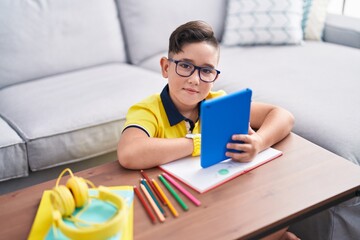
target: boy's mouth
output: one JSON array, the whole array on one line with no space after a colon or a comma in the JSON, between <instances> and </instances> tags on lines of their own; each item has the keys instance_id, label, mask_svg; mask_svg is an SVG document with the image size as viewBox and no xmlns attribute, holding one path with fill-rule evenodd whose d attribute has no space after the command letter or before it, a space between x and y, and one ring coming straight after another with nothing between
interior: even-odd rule
<instances>
[{"instance_id":1,"label":"boy's mouth","mask_svg":"<svg viewBox=\"0 0 360 240\"><path fill-rule=\"evenodd\" d=\"M198 93L200 92L195 89L189 88L184 88L185 91L192 94Z\"/></svg>"}]
</instances>

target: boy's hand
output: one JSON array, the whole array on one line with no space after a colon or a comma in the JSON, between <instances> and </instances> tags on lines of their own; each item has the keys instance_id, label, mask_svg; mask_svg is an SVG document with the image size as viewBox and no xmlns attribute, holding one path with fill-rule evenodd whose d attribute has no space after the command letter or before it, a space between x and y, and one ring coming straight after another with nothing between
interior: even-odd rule
<instances>
[{"instance_id":1,"label":"boy's hand","mask_svg":"<svg viewBox=\"0 0 360 240\"><path fill-rule=\"evenodd\" d=\"M232 140L236 141L240 141L244 143L228 143L227 146L228 149L234 149L232 150L243 151L239 153L231 152L226 152L226 156L233 159L233 160L241 162L249 162L260 152L262 143L262 139L250 126L249 129L249 133L248 135L244 134L235 134L232 136Z\"/></svg>"}]
</instances>

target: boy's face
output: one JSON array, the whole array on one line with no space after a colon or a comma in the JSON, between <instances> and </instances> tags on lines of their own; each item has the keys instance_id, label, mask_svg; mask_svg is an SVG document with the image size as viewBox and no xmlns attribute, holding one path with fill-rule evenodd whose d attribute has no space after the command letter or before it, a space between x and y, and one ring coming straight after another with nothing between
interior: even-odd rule
<instances>
[{"instance_id":1,"label":"boy's face","mask_svg":"<svg viewBox=\"0 0 360 240\"><path fill-rule=\"evenodd\" d=\"M168 78L168 82L171 98L179 110L187 110L196 107L198 103L205 99L214 84L201 81L199 77L199 71L197 68L191 76L187 77L179 76L176 72L176 63L168 60L166 57L161 59L162 74L164 78ZM209 67L216 68L218 63L219 53L218 49L211 45L205 42L201 42L199 43L195 43L187 44L183 47L182 52L173 55L171 58L176 61L184 61L200 67Z\"/></svg>"}]
</instances>

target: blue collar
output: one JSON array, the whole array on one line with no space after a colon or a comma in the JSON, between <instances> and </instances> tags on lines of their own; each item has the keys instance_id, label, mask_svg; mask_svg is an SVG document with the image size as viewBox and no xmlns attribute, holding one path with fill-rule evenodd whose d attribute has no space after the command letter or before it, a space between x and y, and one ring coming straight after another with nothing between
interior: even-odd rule
<instances>
[{"instance_id":1,"label":"blue collar","mask_svg":"<svg viewBox=\"0 0 360 240\"><path fill-rule=\"evenodd\" d=\"M175 105L172 100L169 93L169 88L168 84L167 84L162 91L160 95L161 99L171 127L172 126L173 126L181 122L181 121L185 121L189 122L190 126L190 132L192 132L195 126L195 123L191 120L185 117L180 113ZM200 114L200 107L199 109L199 116ZM200 106L200 102L199 105L197 106Z\"/></svg>"},{"instance_id":2,"label":"blue collar","mask_svg":"<svg viewBox=\"0 0 360 240\"><path fill-rule=\"evenodd\" d=\"M172 100L169 93L169 88L167 84L162 91L160 95L161 99L171 127L177 124L186 119L178 110Z\"/></svg>"}]
</instances>

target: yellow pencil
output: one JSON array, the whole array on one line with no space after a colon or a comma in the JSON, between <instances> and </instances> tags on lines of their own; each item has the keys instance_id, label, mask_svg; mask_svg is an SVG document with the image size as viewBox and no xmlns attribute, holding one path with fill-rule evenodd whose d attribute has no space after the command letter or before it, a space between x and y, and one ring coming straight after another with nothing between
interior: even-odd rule
<instances>
[{"instance_id":1,"label":"yellow pencil","mask_svg":"<svg viewBox=\"0 0 360 240\"><path fill-rule=\"evenodd\" d=\"M177 217L179 214L178 213L169 200L166 196L161 188L153 178L152 181L154 185L159 192L166 202L170 210L175 217Z\"/></svg>"},{"instance_id":2,"label":"yellow pencil","mask_svg":"<svg viewBox=\"0 0 360 240\"><path fill-rule=\"evenodd\" d=\"M141 189L144 193L149 202L153 208L160 221L163 222L165 221L165 217L164 216L160 211L156 204L149 193L146 188L143 184L140 184Z\"/></svg>"}]
</instances>

